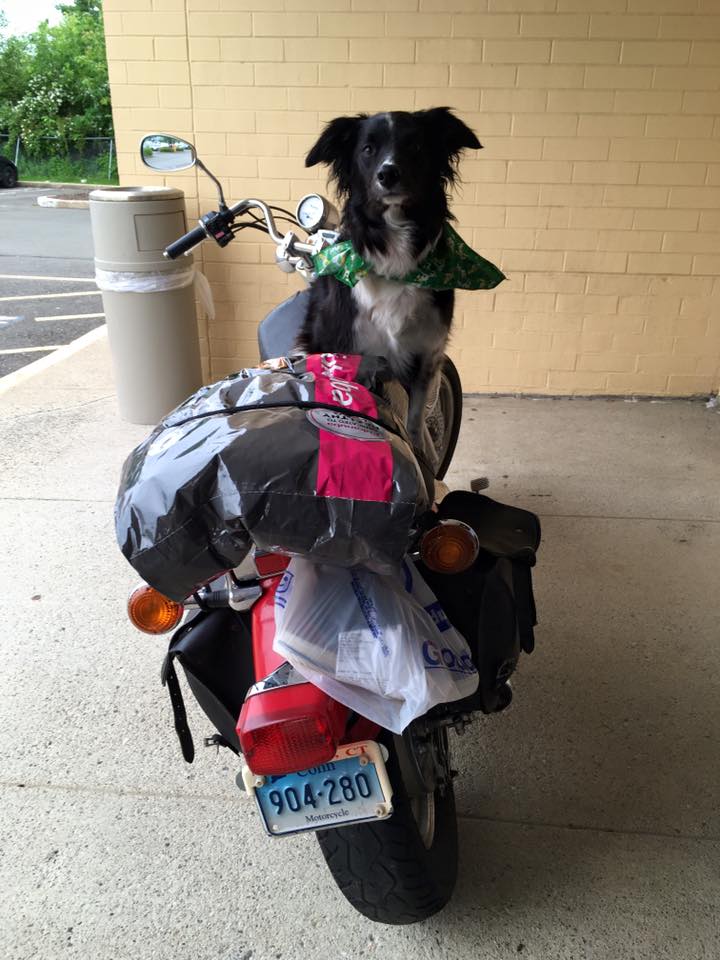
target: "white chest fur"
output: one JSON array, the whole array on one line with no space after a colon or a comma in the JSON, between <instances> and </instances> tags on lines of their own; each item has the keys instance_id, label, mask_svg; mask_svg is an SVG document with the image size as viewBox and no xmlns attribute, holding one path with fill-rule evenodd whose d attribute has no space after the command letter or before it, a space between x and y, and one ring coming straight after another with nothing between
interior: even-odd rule
<instances>
[{"instance_id":1,"label":"white chest fur","mask_svg":"<svg viewBox=\"0 0 720 960\"><path fill-rule=\"evenodd\" d=\"M388 245L382 255L375 251L367 257L375 272L363 278L353 288L353 296L357 309L353 327L355 348L360 354L384 356L389 362L395 375L404 381L416 358L422 357L432 365L437 362L444 351L448 333L429 290L411 286L390 277L402 277L411 271L431 248L431 244L419 254L413 252L414 226L405 219L400 206L394 205L385 210L384 218L388 228Z\"/></svg>"},{"instance_id":2,"label":"white chest fur","mask_svg":"<svg viewBox=\"0 0 720 960\"><path fill-rule=\"evenodd\" d=\"M447 335L447 330L436 307L430 291L375 275L369 275L358 282L352 290L357 309L353 330L356 350L361 353L386 357L396 374L401 377L405 375L416 357L434 357L443 352Z\"/></svg>"}]
</instances>

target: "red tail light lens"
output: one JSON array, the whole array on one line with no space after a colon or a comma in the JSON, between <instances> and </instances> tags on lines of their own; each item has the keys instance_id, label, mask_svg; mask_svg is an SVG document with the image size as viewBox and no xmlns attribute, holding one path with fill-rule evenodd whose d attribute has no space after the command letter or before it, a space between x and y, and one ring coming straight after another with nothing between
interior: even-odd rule
<instances>
[{"instance_id":1,"label":"red tail light lens","mask_svg":"<svg viewBox=\"0 0 720 960\"><path fill-rule=\"evenodd\" d=\"M347 708L328 697L310 683L296 685L253 695L244 703L237 726L237 732L245 759L252 772L259 775L279 775L309 768L332 760L343 733L348 712Z\"/></svg>"},{"instance_id":2,"label":"red tail light lens","mask_svg":"<svg viewBox=\"0 0 720 960\"><path fill-rule=\"evenodd\" d=\"M250 734L248 744L243 742L244 753L248 764L254 773L266 775L293 772L302 769L306 769L329 761L335 754L337 745L326 725L321 718L310 716L286 722L280 722L260 729Z\"/></svg>"}]
</instances>

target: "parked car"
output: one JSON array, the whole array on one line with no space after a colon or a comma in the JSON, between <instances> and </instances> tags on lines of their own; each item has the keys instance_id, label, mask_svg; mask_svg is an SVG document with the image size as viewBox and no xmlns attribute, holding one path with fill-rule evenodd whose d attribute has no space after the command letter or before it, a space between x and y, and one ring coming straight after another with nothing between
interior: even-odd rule
<instances>
[{"instance_id":1,"label":"parked car","mask_svg":"<svg viewBox=\"0 0 720 960\"><path fill-rule=\"evenodd\" d=\"M18 173L16 165L5 157L0 157L0 187L12 188L18 183Z\"/></svg>"}]
</instances>

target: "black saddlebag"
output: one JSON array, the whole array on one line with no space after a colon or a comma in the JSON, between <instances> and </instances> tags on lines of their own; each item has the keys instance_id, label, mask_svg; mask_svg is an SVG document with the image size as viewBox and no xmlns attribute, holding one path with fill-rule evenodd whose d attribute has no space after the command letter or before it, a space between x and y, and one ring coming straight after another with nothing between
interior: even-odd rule
<instances>
[{"instance_id":1,"label":"black saddlebag","mask_svg":"<svg viewBox=\"0 0 720 960\"><path fill-rule=\"evenodd\" d=\"M502 709L510 703L511 693L507 680L515 669L521 652L530 653L534 647L534 627L537 622L531 575L541 535L539 519L531 512L499 503L488 497L464 491L454 491L444 498L439 509L439 518L462 520L474 529L480 541L480 554L475 564L466 573L449 575L435 573L419 563L418 568L438 598L450 621L468 641L480 678L478 689L473 696L452 705L459 710L479 710L489 713Z\"/></svg>"},{"instance_id":2,"label":"black saddlebag","mask_svg":"<svg viewBox=\"0 0 720 960\"><path fill-rule=\"evenodd\" d=\"M248 689L253 684L251 629L248 615L227 609L200 613L178 630L172 638L163 664L161 676L163 684L168 687L174 716L175 727L185 760L191 763L194 757L194 746L187 719L182 693L174 666L176 660L182 665L188 685L198 703L221 737L220 743L239 753L240 748L236 732L236 723Z\"/></svg>"}]
</instances>

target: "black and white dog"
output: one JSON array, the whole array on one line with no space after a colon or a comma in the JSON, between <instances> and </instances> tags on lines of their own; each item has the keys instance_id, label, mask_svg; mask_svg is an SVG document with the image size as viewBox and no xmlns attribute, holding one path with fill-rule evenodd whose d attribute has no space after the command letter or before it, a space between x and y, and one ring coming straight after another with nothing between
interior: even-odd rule
<instances>
[{"instance_id":1,"label":"black and white dog","mask_svg":"<svg viewBox=\"0 0 720 960\"><path fill-rule=\"evenodd\" d=\"M312 287L309 310L297 344L309 353L334 352L384 356L396 377L409 392L408 429L413 440L419 444L427 392L441 364L451 326L454 301L453 290L431 290L409 285L399 280L414 269L442 239L444 224L452 218L448 206L448 190L455 180L461 151L482 147L473 131L445 107L413 112L399 112L336 118L329 123L306 157L306 165L327 164L344 204L340 239L347 239L373 270L352 288L329 276L319 277Z\"/></svg>"}]
</instances>

